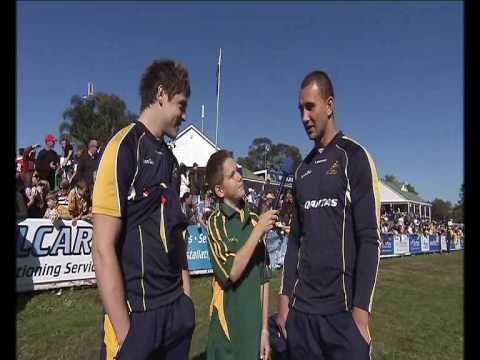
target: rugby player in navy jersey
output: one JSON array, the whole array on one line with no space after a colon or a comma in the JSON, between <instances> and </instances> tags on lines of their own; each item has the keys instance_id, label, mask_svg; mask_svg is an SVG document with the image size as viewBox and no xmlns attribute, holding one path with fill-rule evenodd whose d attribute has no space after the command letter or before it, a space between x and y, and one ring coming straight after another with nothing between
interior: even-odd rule
<instances>
[{"instance_id":1,"label":"rugby player in navy jersey","mask_svg":"<svg viewBox=\"0 0 480 360\"><path fill-rule=\"evenodd\" d=\"M334 89L330 79L324 71L313 71L305 77L301 85L299 107L302 123L314 147L295 171L294 189L295 205L291 231L285 259L280 294L277 324L287 341L289 359L368 359L371 355L371 341L369 326L380 255L380 199L379 182L374 162L365 148L356 141L344 135L336 126Z\"/></svg>"}]
</instances>

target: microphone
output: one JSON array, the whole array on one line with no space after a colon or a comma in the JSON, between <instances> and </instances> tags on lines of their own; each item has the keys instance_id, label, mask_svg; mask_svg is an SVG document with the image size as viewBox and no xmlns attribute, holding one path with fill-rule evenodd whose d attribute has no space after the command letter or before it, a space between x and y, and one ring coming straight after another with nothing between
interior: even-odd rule
<instances>
[{"instance_id":1,"label":"microphone","mask_svg":"<svg viewBox=\"0 0 480 360\"><path fill-rule=\"evenodd\" d=\"M278 209L278 206L281 195L283 193L287 177L295 172L295 163L292 157L288 157L284 162L281 169L282 173L282 179L280 183L280 187L278 192L278 196L275 199L273 204L272 209Z\"/></svg>"}]
</instances>

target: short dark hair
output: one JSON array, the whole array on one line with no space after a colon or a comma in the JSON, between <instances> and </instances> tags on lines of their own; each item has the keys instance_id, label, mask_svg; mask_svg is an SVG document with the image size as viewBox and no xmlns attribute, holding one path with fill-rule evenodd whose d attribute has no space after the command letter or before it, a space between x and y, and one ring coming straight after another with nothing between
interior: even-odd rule
<instances>
[{"instance_id":1,"label":"short dark hair","mask_svg":"<svg viewBox=\"0 0 480 360\"><path fill-rule=\"evenodd\" d=\"M333 84L327 73L323 71L316 70L309 73L303 80L301 86L301 90L308 86L312 83L314 83L318 86L321 95L324 100L331 96L331 97L335 98Z\"/></svg>"},{"instance_id":2,"label":"short dark hair","mask_svg":"<svg viewBox=\"0 0 480 360\"><path fill-rule=\"evenodd\" d=\"M233 152L228 150L220 150L211 155L207 163L206 170L206 181L209 187L215 195L215 191L214 189L216 185L220 185L222 183L224 175L223 172L223 165L225 161L229 158L233 158Z\"/></svg>"},{"instance_id":3,"label":"short dark hair","mask_svg":"<svg viewBox=\"0 0 480 360\"><path fill-rule=\"evenodd\" d=\"M151 65L149 65L143 74L140 85L141 107L141 112L156 101L157 89L161 85L168 96L169 101L175 94L184 93L187 98L190 96L190 80L188 71L185 65L177 61L169 59L155 60Z\"/></svg>"}]
</instances>

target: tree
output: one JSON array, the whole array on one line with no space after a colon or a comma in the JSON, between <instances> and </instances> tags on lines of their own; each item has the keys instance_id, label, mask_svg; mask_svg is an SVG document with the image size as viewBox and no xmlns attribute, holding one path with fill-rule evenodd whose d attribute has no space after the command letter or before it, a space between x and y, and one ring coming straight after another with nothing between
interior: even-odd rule
<instances>
[{"instance_id":1,"label":"tree","mask_svg":"<svg viewBox=\"0 0 480 360\"><path fill-rule=\"evenodd\" d=\"M393 175L389 174L387 174L384 179L387 183L388 182L395 184L397 187L402 188L404 184L404 182L398 179ZM408 192L418 195L418 193L413 185L412 185L408 183L405 186Z\"/></svg>"},{"instance_id":2,"label":"tree","mask_svg":"<svg viewBox=\"0 0 480 360\"><path fill-rule=\"evenodd\" d=\"M271 156L271 169L281 170L284 163L287 158L290 157L294 160L295 168L299 165L302 160L302 156L299 150L296 146L289 145L280 143L281 144L272 145Z\"/></svg>"},{"instance_id":3,"label":"tree","mask_svg":"<svg viewBox=\"0 0 480 360\"><path fill-rule=\"evenodd\" d=\"M411 193L419 195L418 194L418 193L413 185L409 184L407 184L406 187L407 191Z\"/></svg>"},{"instance_id":4,"label":"tree","mask_svg":"<svg viewBox=\"0 0 480 360\"><path fill-rule=\"evenodd\" d=\"M262 137L260 138L255 138L249 148L247 157L238 157L238 163L253 171L264 169L266 165L270 169L277 170L281 170L283 163L288 157L292 157L296 166L298 166L303 159L299 150L296 146L285 144L273 144L270 138Z\"/></svg>"},{"instance_id":5,"label":"tree","mask_svg":"<svg viewBox=\"0 0 480 360\"><path fill-rule=\"evenodd\" d=\"M269 155L268 153L272 145L272 141L265 137L260 138L255 138L250 146L248 152L247 157L242 157L238 158L238 163L244 166L253 171L265 168L266 159Z\"/></svg>"},{"instance_id":6,"label":"tree","mask_svg":"<svg viewBox=\"0 0 480 360\"><path fill-rule=\"evenodd\" d=\"M113 94L107 94L99 92L92 96L85 98L76 95L71 98L70 105L63 113L63 121L59 127L61 137L68 133L73 140L79 145L87 145L90 139L95 138L101 143L105 143L114 133L134 120L138 115L128 112L125 102L120 98Z\"/></svg>"},{"instance_id":7,"label":"tree","mask_svg":"<svg viewBox=\"0 0 480 360\"><path fill-rule=\"evenodd\" d=\"M454 221L455 222L459 223L463 223L464 221L464 184L462 184L460 190L459 195L459 199L457 204L452 210L452 217Z\"/></svg>"},{"instance_id":8,"label":"tree","mask_svg":"<svg viewBox=\"0 0 480 360\"><path fill-rule=\"evenodd\" d=\"M400 180L399 182L394 175L388 174L386 175L385 176L385 180L386 182L390 182L399 186L401 186Z\"/></svg>"},{"instance_id":9,"label":"tree","mask_svg":"<svg viewBox=\"0 0 480 360\"><path fill-rule=\"evenodd\" d=\"M441 199L435 198L432 203L432 209L431 207L432 215L432 219L438 221L445 221L449 219L451 217L452 213L452 206L450 202L449 201L445 201Z\"/></svg>"},{"instance_id":10,"label":"tree","mask_svg":"<svg viewBox=\"0 0 480 360\"><path fill-rule=\"evenodd\" d=\"M465 193L464 183L462 183L459 194L459 198L458 205L464 206L464 191Z\"/></svg>"},{"instance_id":11,"label":"tree","mask_svg":"<svg viewBox=\"0 0 480 360\"><path fill-rule=\"evenodd\" d=\"M464 221L464 219L463 206L457 205L452 209L452 216L451 216L454 222L459 223L463 223Z\"/></svg>"}]
</instances>

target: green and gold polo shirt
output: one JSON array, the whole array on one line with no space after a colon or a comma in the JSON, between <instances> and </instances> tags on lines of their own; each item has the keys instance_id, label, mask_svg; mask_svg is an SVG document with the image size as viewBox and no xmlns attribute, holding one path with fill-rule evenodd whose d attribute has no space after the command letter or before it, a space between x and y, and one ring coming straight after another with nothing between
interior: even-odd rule
<instances>
[{"instance_id":1,"label":"green and gold polo shirt","mask_svg":"<svg viewBox=\"0 0 480 360\"><path fill-rule=\"evenodd\" d=\"M271 269L263 241L259 243L253 255L242 276L237 282L233 283L229 277L236 254L246 242L258 220L258 215L243 209L239 212L222 202L218 209L211 214L208 220L208 235L209 253L214 271L213 294L210 309L210 321L209 336L207 348L207 359L259 359L259 354L262 322L261 285L270 280L271 276Z\"/></svg>"}]
</instances>

